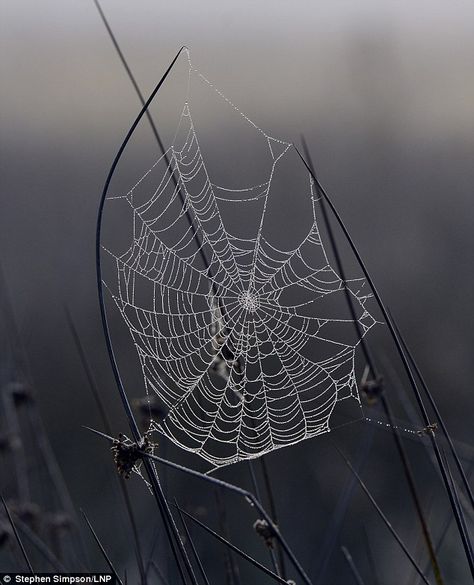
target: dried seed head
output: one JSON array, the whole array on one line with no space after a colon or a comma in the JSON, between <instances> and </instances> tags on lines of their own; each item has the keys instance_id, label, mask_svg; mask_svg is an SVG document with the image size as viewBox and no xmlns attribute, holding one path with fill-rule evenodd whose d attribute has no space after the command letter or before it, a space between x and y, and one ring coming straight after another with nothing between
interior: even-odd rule
<instances>
[{"instance_id":1,"label":"dried seed head","mask_svg":"<svg viewBox=\"0 0 474 585\"><path fill-rule=\"evenodd\" d=\"M253 526L257 534L264 540L265 544L268 548L273 548L274 546L275 531L274 530L265 519L258 519Z\"/></svg>"},{"instance_id":2,"label":"dried seed head","mask_svg":"<svg viewBox=\"0 0 474 585\"><path fill-rule=\"evenodd\" d=\"M36 503L32 502L14 502L10 504L10 509L14 515L18 517L22 522L29 526L32 530L37 531L39 528L41 513L41 509Z\"/></svg>"},{"instance_id":3,"label":"dried seed head","mask_svg":"<svg viewBox=\"0 0 474 585\"><path fill-rule=\"evenodd\" d=\"M11 528L5 523L0 521L0 548L5 545L10 538L11 538L12 534Z\"/></svg>"},{"instance_id":4,"label":"dried seed head","mask_svg":"<svg viewBox=\"0 0 474 585\"><path fill-rule=\"evenodd\" d=\"M7 432L0 435L0 453L6 453L14 451L18 449L21 445L21 438L16 434Z\"/></svg>"},{"instance_id":5,"label":"dried seed head","mask_svg":"<svg viewBox=\"0 0 474 585\"><path fill-rule=\"evenodd\" d=\"M140 444L131 441L124 435L120 433L117 440L115 439L111 448L114 455L114 460L119 474L126 479L129 479L133 470L139 468L142 458L141 452L152 453L155 445L151 443L145 434Z\"/></svg>"},{"instance_id":6,"label":"dried seed head","mask_svg":"<svg viewBox=\"0 0 474 585\"><path fill-rule=\"evenodd\" d=\"M434 435L436 430L438 429L438 423L435 422L428 425L424 428L420 430L416 431L419 436L431 435L430 434Z\"/></svg>"},{"instance_id":7,"label":"dried seed head","mask_svg":"<svg viewBox=\"0 0 474 585\"><path fill-rule=\"evenodd\" d=\"M364 397L368 405L371 406L378 402L380 396L384 390L384 381L382 376L380 376L375 379L363 381L360 386L360 392Z\"/></svg>"},{"instance_id":8,"label":"dried seed head","mask_svg":"<svg viewBox=\"0 0 474 585\"><path fill-rule=\"evenodd\" d=\"M30 386L22 382L11 382L8 389L13 400L15 406L18 408L23 406L34 402L34 397L32 389Z\"/></svg>"}]
</instances>

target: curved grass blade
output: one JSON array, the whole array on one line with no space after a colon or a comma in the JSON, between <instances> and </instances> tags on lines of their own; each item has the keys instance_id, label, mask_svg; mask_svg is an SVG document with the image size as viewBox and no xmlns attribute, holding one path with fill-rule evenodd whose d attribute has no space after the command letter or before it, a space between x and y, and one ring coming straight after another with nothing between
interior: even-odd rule
<instances>
[{"instance_id":1,"label":"curved grass blade","mask_svg":"<svg viewBox=\"0 0 474 585\"><path fill-rule=\"evenodd\" d=\"M324 199L329 205L351 248L368 282L389 329L390 334L394 342L422 414L425 412L424 406L413 373L388 312L358 250L337 210L326 192L316 177L314 170L307 162L295 146L296 151L312 177L319 191ZM471 572L474 578L474 560L470 551L469 545L466 541L463 525L466 521L462 517L462 511L457 509L453 492L448 478L448 474L443 462L440 451L433 434L430 433L437 460L453 512L455 516L458 529ZM438 583L442 584L442 580L434 549L427 526L423 526L430 556L434 565L435 575ZM418 514L420 517L421 505L414 500L417 507ZM398 440L400 453L401 444ZM414 488L410 486L412 493ZM394 437L398 436L395 431ZM411 482L407 474L407 479Z\"/></svg>"},{"instance_id":2,"label":"curved grass blade","mask_svg":"<svg viewBox=\"0 0 474 585\"><path fill-rule=\"evenodd\" d=\"M435 576L438 585L444 585L439 564L426 518L423 509L409 461L394 422L390 405L383 390L380 394L380 401L390 425L397 450L402 464L409 489L413 500ZM337 265L340 277L345 285L346 281L345 272L324 202L328 202L351 245L359 263L372 289L384 316L386 315L386 311L361 258L341 219L318 180L313 165L306 142L302 136L303 149L308 162L303 158L296 147L295 148L315 183L318 193L322 196L320 201L323 217ZM347 286L344 286L345 295L357 335L364 353L369 369L375 380L381 379L362 331L355 309L352 297ZM403 353L400 347L401 355Z\"/></svg>"},{"instance_id":3,"label":"curved grass blade","mask_svg":"<svg viewBox=\"0 0 474 585\"><path fill-rule=\"evenodd\" d=\"M105 203L111 181L120 160L130 139L149 106L161 88L182 52L187 47L181 47L144 104L128 131L120 146L108 172L98 207L96 230L96 268L98 296L102 326L106 343L106 347L116 383L134 440L137 444L141 442L142 437L136 421L121 378L112 344L105 305L102 276L101 249L102 222ZM149 480L151 488L161 514L167 535L183 585L187 585L183 569L182 562L191 574L192 570L185 550L154 469L149 460L144 458L143 464Z\"/></svg>"},{"instance_id":4,"label":"curved grass blade","mask_svg":"<svg viewBox=\"0 0 474 585\"><path fill-rule=\"evenodd\" d=\"M146 106L143 94L128 63L115 35L106 17L98 0L94 0L95 5L104 24L120 60L133 87L140 101L142 108ZM168 168L169 166L169 159L153 118L147 106L145 114L157 143L161 151ZM172 180L181 200L184 206L185 200L180 186L172 170L170 171ZM197 233L195 235L198 246L199 253L204 261L205 265L209 265L208 259ZM258 486L255 479L255 475L252 461L248 461L254 483L256 496L260 499L258 492ZM281 567L284 575L284 557L280 548L278 545L278 552ZM269 482L267 480L267 488L269 497L272 501L271 507L273 513L274 509L273 498ZM186 209L186 216L188 219L190 227L193 228L193 222L188 209ZM272 560L278 573L278 564L274 558L274 553L271 551ZM276 524L275 514L272 513L275 522ZM262 457L262 468L264 466ZM264 467L266 475L268 473Z\"/></svg>"},{"instance_id":5,"label":"curved grass blade","mask_svg":"<svg viewBox=\"0 0 474 585\"><path fill-rule=\"evenodd\" d=\"M474 496L465 472L452 439L430 390L420 369L401 332L397 322L394 318L392 312L388 309L391 318L402 345L427 397L430 404L442 429L461 477L472 507L474 510Z\"/></svg>"}]
</instances>

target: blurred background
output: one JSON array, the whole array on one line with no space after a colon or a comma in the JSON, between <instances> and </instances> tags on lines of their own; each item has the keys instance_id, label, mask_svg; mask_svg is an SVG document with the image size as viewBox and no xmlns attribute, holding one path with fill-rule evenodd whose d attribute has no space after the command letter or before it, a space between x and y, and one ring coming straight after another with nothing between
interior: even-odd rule
<instances>
[{"instance_id":1,"label":"blurred background","mask_svg":"<svg viewBox=\"0 0 474 585\"><path fill-rule=\"evenodd\" d=\"M320 179L333 198L383 296L399 320L469 470L472 466L472 405L473 296L474 72L474 8L471 2L408 1L256 2L174 2L103 0L103 8L145 96L152 89L181 45L191 48L193 63L254 121L273 136L299 144L302 132L308 141ZM1 0L1 191L0 235L2 279L2 388L11 388L11 382L28 380L75 509L83 507L119 565L135 575L133 553L108 446L81 426L103 428L66 319L66 308L72 316L116 433L127 430L104 346L96 294L94 250L97 207L106 172L140 106L92 2L8 2ZM371 550L381 583L415 582L412 570L357 487L351 491L335 546L327 544L351 477L332 446L332 439L356 460L364 459L363 476L422 564L427 563L390 434L365 422L267 456L281 527L315 582L337 584L352 582L339 545L346 544L370 583L375 583L367 549ZM422 442L406 436L406 444L437 540L449 516L448 502ZM389 339L381 326L371 341L381 367L396 389L392 398L402 425L417 428L402 397L407 389ZM215 495L207 486L168 472L163 480L180 501L216 527ZM265 551L251 527L253 517L246 504L230 497L225 503L232 539L265 562ZM161 528L145 485L134 478L130 483L145 551ZM466 562L453 524L439 551L447 583L469 583ZM225 572L221 551L208 537L193 531L211 575L219 580ZM28 467L39 486L51 479L42 477L35 426L23 445ZM7 457L0 473L2 493L13 499L12 462ZM242 467L232 466L218 476L251 487ZM161 447L169 458L197 467L200 463L170 445ZM91 567L103 570L103 563L84 530ZM158 546L158 558L174 580L166 548ZM126 337L115 339L122 357L134 351ZM254 583L261 578L241 564L242 583ZM136 379L130 395L141 396L139 373ZM42 494L45 507L56 505ZM5 552L0 563L12 563Z\"/></svg>"}]
</instances>

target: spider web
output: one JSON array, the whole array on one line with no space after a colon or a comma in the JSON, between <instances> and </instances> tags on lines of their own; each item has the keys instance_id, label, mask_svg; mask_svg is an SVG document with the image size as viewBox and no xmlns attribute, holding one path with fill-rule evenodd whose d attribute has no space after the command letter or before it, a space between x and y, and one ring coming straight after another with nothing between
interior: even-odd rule
<instances>
[{"instance_id":1,"label":"spider web","mask_svg":"<svg viewBox=\"0 0 474 585\"><path fill-rule=\"evenodd\" d=\"M355 349L359 341L347 335L354 325L342 310L335 316L332 301L341 299L347 286L357 308L360 326L365 335L375 322L367 310L363 279L343 282L329 263L317 222L315 185L309 175L305 180L312 215L309 228L296 246L285 250L265 234L265 222L276 170L293 151L289 143L273 138L259 128L189 63L188 91L171 145L125 195L109 196L107 200L125 203L131 218L131 242L123 254L103 247L116 264L115 279L106 284L129 330L138 353L147 393L157 395L168 411L163 421L152 421L152 427L186 450L196 453L216 467L251 458L329 431L331 416L337 402L352 397L359 403L354 368ZM192 81L202 84L235 112L265 148L270 161L263 182L231 188L213 183L192 117L189 88ZM222 209L228 205L241 221L226 221ZM237 233L245 223L245 233Z\"/></svg>"}]
</instances>

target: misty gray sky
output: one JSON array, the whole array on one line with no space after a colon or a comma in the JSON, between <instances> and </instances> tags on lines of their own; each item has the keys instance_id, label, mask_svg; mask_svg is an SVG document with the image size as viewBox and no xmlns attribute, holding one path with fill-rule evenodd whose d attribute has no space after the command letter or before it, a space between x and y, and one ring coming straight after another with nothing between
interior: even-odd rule
<instances>
[{"instance_id":1,"label":"misty gray sky","mask_svg":"<svg viewBox=\"0 0 474 585\"><path fill-rule=\"evenodd\" d=\"M102 6L143 88L149 91L179 46L185 44L191 47L193 62L239 104L263 124L284 118L288 127L300 133L308 123L307 116L326 117L335 115L342 120L371 113L376 102L397 117L403 109L404 131L443 132L472 135L474 114L474 4L468 2L371 0L319 2L302 1L180 2L155 2L148 0L134 2L104 0ZM117 127L117 120L129 120L137 105L92 1L66 2L57 0L14 2L1 1L1 94L4 130L13 141L45 132L66 138L72 129L88 127L93 130ZM372 79L378 77L378 94L373 92ZM356 63L363 63L363 76ZM364 84L371 89L365 95Z\"/></svg>"}]
</instances>

